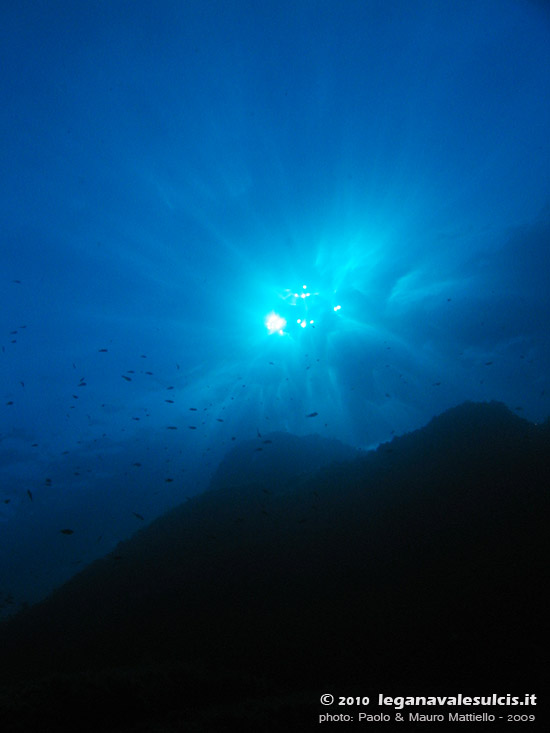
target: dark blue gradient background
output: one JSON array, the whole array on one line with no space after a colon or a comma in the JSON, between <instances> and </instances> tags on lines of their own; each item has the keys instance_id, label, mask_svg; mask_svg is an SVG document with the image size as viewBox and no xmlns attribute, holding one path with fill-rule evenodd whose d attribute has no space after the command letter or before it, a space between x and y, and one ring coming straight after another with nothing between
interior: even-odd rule
<instances>
[{"instance_id":1,"label":"dark blue gradient background","mask_svg":"<svg viewBox=\"0 0 550 733\"><path fill-rule=\"evenodd\" d=\"M0 29L2 175L0 275L0 597L33 601L124 538L155 516L205 487L219 460L234 443L274 430L323 434L365 449L425 424L434 415L465 400L500 400L529 420L542 421L550 412L550 15L544 3L515 0L338 0L247 0L43 2L22 0L2 6ZM304 304L286 297L306 285L312 295L306 303L315 328L297 326ZM273 310L288 319L285 334L269 334L263 320Z\"/></svg>"}]
</instances>

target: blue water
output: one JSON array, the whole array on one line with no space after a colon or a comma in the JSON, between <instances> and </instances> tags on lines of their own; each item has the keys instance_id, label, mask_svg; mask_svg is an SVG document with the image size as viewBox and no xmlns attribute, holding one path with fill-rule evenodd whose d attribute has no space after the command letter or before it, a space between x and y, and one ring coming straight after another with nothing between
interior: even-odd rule
<instances>
[{"instance_id":1,"label":"blue water","mask_svg":"<svg viewBox=\"0 0 550 733\"><path fill-rule=\"evenodd\" d=\"M145 2L21 2L4 4L1 13L0 346L0 604L4 613L38 598L161 512L205 488L220 459L237 442L271 431L316 432L365 449L425 424L431 417L464 400L500 400L532 422L550 414L550 14L544 3L515 0L428 1L348 0ZM286 321L270 332L265 321L273 312Z\"/></svg>"}]
</instances>

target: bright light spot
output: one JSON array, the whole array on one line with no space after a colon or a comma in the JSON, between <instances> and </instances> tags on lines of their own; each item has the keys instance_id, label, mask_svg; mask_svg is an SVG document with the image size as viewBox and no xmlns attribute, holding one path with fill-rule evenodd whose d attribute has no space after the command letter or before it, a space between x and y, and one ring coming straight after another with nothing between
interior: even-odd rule
<instances>
[{"instance_id":1,"label":"bright light spot","mask_svg":"<svg viewBox=\"0 0 550 733\"><path fill-rule=\"evenodd\" d=\"M279 332L281 335L286 324L286 320L274 312L267 315L265 320L265 324L270 334L272 333Z\"/></svg>"},{"instance_id":2,"label":"bright light spot","mask_svg":"<svg viewBox=\"0 0 550 733\"><path fill-rule=\"evenodd\" d=\"M303 289L307 289L307 286L305 285L303 285Z\"/></svg>"},{"instance_id":3,"label":"bright light spot","mask_svg":"<svg viewBox=\"0 0 550 733\"><path fill-rule=\"evenodd\" d=\"M310 320L309 323L312 324L314 323L314 320Z\"/></svg>"},{"instance_id":4,"label":"bright light spot","mask_svg":"<svg viewBox=\"0 0 550 733\"><path fill-rule=\"evenodd\" d=\"M301 323L301 319L297 319L297 323L300 324Z\"/></svg>"},{"instance_id":5,"label":"bright light spot","mask_svg":"<svg viewBox=\"0 0 550 733\"><path fill-rule=\"evenodd\" d=\"M312 294L308 292L307 292L306 295L306 297L308 297Z\"/></svg>"},{"instance_id":6,"label":"bright light spot","mask_svg":"<svg viewBox=\"0 0 550 733\"><path fill-rule=\"evenodd\" d=\"M334 307L334 310L335 312L341 309L341 307L342 306L338 305Z\"/></svg>"},{"instance_id":7,"label":"bright light spot","mask_svg":"<svg viewBox=\"0 0 550 733\"><path fill-rule=\"evenodd\" d=\"M301 324L300 324L302 328L305 328L306 326L306 321L302 321Z\"/></svg>"},{"instance_id":8,"label":"bright light spot","mask_svg":"<svg viewBox=\"0 0 550 733\"><path fill-rule=\"evenodd\" d=\"M302 293L300 297L303 299L306 297L306 294Z\"/></svg>"}]
</instances>

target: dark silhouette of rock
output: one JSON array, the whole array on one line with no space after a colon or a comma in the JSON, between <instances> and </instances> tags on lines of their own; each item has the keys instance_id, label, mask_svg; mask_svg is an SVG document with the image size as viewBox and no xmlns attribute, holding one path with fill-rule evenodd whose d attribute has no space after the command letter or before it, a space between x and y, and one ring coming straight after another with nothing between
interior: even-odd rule
<instances>
[{"instance_id":1,"label":"dark silhouette of rock","mask_svg":"<svg viewBox=\"0 0 550 733\"><path fill-rule=\"evenodd\" d=\"M118 703L118 718L110 718L111 730L171 730L176 723L188 730L228 730L237 720L241 730L293 730L315 724L321 692L346 695L525 694L541 684L545 611L540 602L546 574L550 445L550 424L534 425L512 413L504 405L465 403L433 419L426 427L363 454L317 437L302 439L276 433L236 448L222 463L209 490L146 526L105 558L92 564L45 600L0 625L4 698L11 700L2 729L31 730L35 720L50 717L60 727L59 703L72 715L84 711L91 730L105 730L103 717L109 701ZM22 695L28 680L35 680L35 698ZM265 439L273 439L260 454L253 449Z\"/></svg>"},{"instance_id":2,"label":"dark silhouette of rock","mask_svg":"<svg viewBox=\"0 0 550 733\"><path fill-rule=\"evenodd\" d=\"M301 475L310 474L335 462L349 461L360 456L359 451L336 440L324 438L316 434L299 437L283 432L274 432L236 445L221 461L211 481L211 490L261 483L279 492L284 490L288 482ZM258 447L262 447L262 453L257 452Z\"/></svg>"}]
</instances>

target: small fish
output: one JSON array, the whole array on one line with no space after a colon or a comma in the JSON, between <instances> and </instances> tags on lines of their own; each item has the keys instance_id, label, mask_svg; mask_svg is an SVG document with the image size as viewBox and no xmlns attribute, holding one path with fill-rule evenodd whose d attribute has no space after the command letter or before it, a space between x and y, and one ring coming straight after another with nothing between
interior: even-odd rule
<instances>
[{"instance_id":1,"label":"small fish","mask_svg":"<svg viewBox=\"0 0 550 733\"><path fill-rule=\"evenodd\" d=\"M311 413L306 415L307 418L310 418L318 416L318 412L313 412Z\"/></svg>"},{"instance_id":2,"label":"small fish","mask_svg":"<svg viewBox=\"0 0 550 733\"><path fill-rule=\"evenodd\" d=\"M27 490L27 495L28 495L30 500L33 501L33 496L31 491L29 490Z\"/></svg>"},{"instance_id":3,"label":"small fish","mask_svg":"<svg viewBox=\"0 0 550 733\"><path fill-rule=\"evenodd\" d=\"M134 465L132 466L141 467L142 464L138 462L136 462L132 464Z\"/></svg>"},{"instance_id":4,"label":"small fish","mask_svg":"<svg viewBox=\"0 0 550 733\"><path fill-rule=\"evenodd\" d=\"M70 535L74 533L75 532L71 529L66 528L60 530L60 533L67 535Z\"/></svg>"},{"instance_id":5,"label":"small fish","mask_svg":"<svg viewBox=\"0 0 550 733\"><path fill-rule=\"evenodd\" d=\"M195 427L197 426L190 425L189 427L188 425L189 429L194 430L198 429Z\"/></svg>"},{"instance_id":6,"label":"small fish","mask_svg":"<svg viewBox=\"0 0 550 733\"><path fill-rule=\"evenodd\" d=\"M174 481L174 479L172 478L167 478L166 477L165 482L169 483Z\"/></svg>"},{"instance_id":7,"label":"small fish","mask_svg":"<svg viewBox=\"0 0 550 733\"><path fill-rule=\"evenodd\" d=\"M125 375L121 375L121 377L125 380L129 382L133 380L129 377Z\"/></svg>"},{"instance_id":8,"label":"small fish","mask_svg":"<svg viewBox=\"0 0 550 733\"><path fill-rule=\"evenodd\" d=\"M197 411L197 408L193 407L190 407L189 410L192 411Z\"/></svg>"},{"instance_id":9,"label":"small fish","mask_svg":"<svg viewBox=\"0 0 550 733\"><path fill-rule=\"evenodd\" d=\"M272 444L272 440L268 439L267 439L263 441L263 444Z\"/></svg>"},{"instance_id":10,"label":"small fish","mask_svg":"<svg viewBox=\"0 0 550 733\"><path fill-rule=\"evenodd\" d=\"M489 366L493 364L493 362L491 361L489 361L485 363L485 366Z\"/></svg>"},{"instance_id":11,"label":"small fish","mask_svg":"<svg viewBox=\"0 0 550 733\"><path fill-rule=\"evenodd\" d=\"M153 372L149 371L146 371L145 374L148 375L153 375Z\"/></svg>"},{"instance_id":12,"label":"small fish","mask_svg":"<svg viewBox=\"0 0 550 733\"><path fill-rule=\"evenodd\" d=\"M134 516L140 520L144 521L144 517L141 514L134 512L132 512Z\"/></svg>"},{"instance_id":13,"label":"small fish","mask_svg":"<svg viewBox=\"0 0 550 733\"><path fill-rule=\"evenodd\" d=\"M14 402L13 401L9 401L5 403L7 404L5 405L9 406L14 404Z\"/></svg>"},{"instance_id":14,"label":"small fish","mask_svg":"<svg viewBox=\"0 0 550 733\"><path fill-rule=\"evenodd\" d=\"M165 402L167 403L174 404L174 400L168 399L166 399Z\"/></svg>"},{"instance_id":15,"label":"small fish","mask_svg":"<svg viewBox=\"0 0 550 733\"><path fill-rule=\"evenodd\" d=\"M98 351L101 353L107 353L108 351L108 349L106 348L100 348Z\"/></svg>"},{"instance_id":16,"label":"small fish","mask_svg":"<svg viewBox=\"0 0 550 733\"><path fill-rule=\"evenodd\" d=\"M224 420L220 418L215 419L219 422L224 422Z\"/></svg>"},{"instance_id":17,"label":"small fish","mask_svg":"<svg viewBox=\"0 0 550 733\"><path fill-rule=\"evenodd\" d=\"M176 426L167 426L167 429L172 430L176 430L179 428Z\"/></svg>"}]
</instances>

